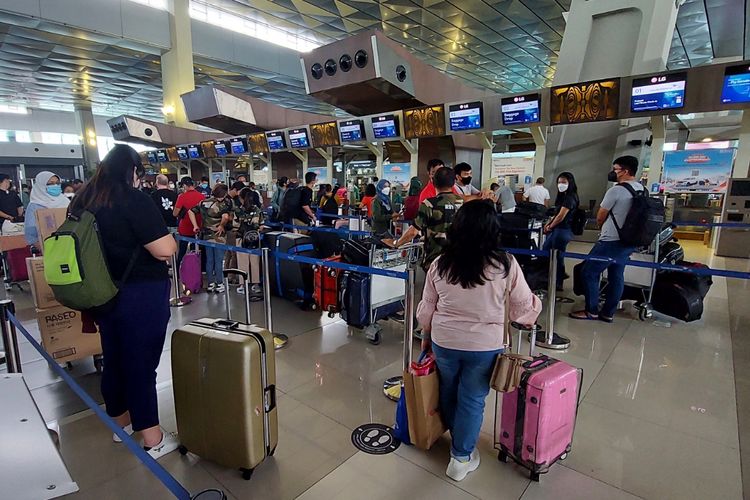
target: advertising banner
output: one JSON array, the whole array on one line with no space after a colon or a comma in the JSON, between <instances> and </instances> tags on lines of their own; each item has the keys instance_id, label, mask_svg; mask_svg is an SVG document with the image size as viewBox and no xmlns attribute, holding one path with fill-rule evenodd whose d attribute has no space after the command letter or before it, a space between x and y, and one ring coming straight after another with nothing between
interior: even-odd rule
<instances>
[{"instance_id":1,"label":"advertising banner","mask_svg":"<svg viewBox=\"0 0 750 500\"><path fill-rule=\"evenodd\" d=\"M384 178L391 182L393 184L397 183L405 186L409 184L410 178L410 170L411 166L410 163L391 163L383 165Z\"/></svg>"},{"instance_id":2,"label":"advertising banner","mask_svg":"<svg viewBox=\"0 0 750 500\"><path fill-rule=\"evenodd\" d=\"M330 183L327 173L327 167L309 167L306 172L313 172L317 174L317 183L318 185L322 184L326 184Z\"/></svg>"},{"instance_id":3,"label":"advertising banner","mask_svg":"<svg viewBox=\"0 0 750 500\"><path fill-rule=\"evenodd\" d=\"M665 152L664 161L664 167L662 175L662 187L665 193L726 193L727 182L731 175L735 148L726 149L713 149L682 151L671 151Z\"/></svg>"},{"instance_id":4,"label":"advertising banner","mask_svg":"<svg viewBox=\"0 0 750 500\"><path fill-rule=\"evenodd\" d=\"M525 154L501 155L493 155L492 162L492 172L491 177L493 182L508 176L517 176L517 183L529 187L531 186L534 167L534 153L523 153Z\"/></svg>"}]
</instances>

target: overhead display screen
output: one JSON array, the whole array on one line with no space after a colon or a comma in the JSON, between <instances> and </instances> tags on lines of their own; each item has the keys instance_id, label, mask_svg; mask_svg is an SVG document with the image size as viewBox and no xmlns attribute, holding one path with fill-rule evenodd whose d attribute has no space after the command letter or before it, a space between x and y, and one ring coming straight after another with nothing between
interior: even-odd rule
<instances>
[{"instance_id":1,"label":"overhead display screen","mask_svg":"<svg viewBox=\"0 0 750 500\"><path fill-rule=\"evenodd\" d=\"M238 137L229 139L230 146L232 154L239 155L247 153L247 145L246 140L242 137Z\"/></svg>"},{"instance_id":2,"label":"overhead display screen","mask_svg":"<svg viewBox=\"0 0 750 500\"><path fill-rule=\"evenodd\" d=\"M501 99L501 109L503 126L535 123L540 121L540 93L520 96L509 97Z\"/></svg>"},{"instance_id":3,"label":"overhead display screen","mask_svg":"<svg viewBox=\"0 0 750 500\"><path fill-rule=\"evenodd\" d=\"M397 115L389 114L372 118L372 126L375 139L388 139L400 137L400 129Z\"/></svg>"},{"instance_id":4,"label":"overhead display screen","mask_svg":"<svg viewBox=\"0 0 750 500\"><path fill-rule=\"evenodd\" d=\"M340 140L338 132L337 121L328 122L310 125L310 130L312 137L313 146L322 148L340 145Z\"/></svg>"},{"instance_id":5,"label":"overhead display screen","mask_svg":"<svg viewBox=\"0 0 750 500\"><path fill-rule=\"evenodd\" d=\"M267 142L270 151L277 151L286 149L286 143L283 132L278 131L276 132L270 132L266 133Z\"/></svg>"},{"instance_id":6,"label":"overhead display screen","mask_svg":"<svg viewBox=\"0 0 750 500\"><path fill-rule=\"evenodd\" d=\"M342 143L356 142L360 142L365 140L364 124L362 120L348 120L340 123L339 130Z\"/></svg>"},{"instance_id":7,"label":"overhead display screen","mask_svg":"<svg viewBox=\"0 0 750 500\"><path fill-rule=\"evenodd\" d=\"M203 156L206 158L215 158L217 155L214 142L210 140L202 142L200 146L202 150Z\"/></svg>"},{"instance_id":8,"label":"overhead display screen","mask_svg":"<svg viewBox=\"0 0 750 500\"><path fill-rule=\"evenodd\" d=\"M290 147L293 149L304 149L310 147L310 142L307 130L308 129L302 128L298 129L290 129L288 133L289 137Z\"/></svg>"},{"instance_id":9,"label":"overhead display screen","mask_svg":"<svg viewBox=\"0 0 750 500\"><path fill-rule=\"evenodd\" d=\"M619 78L558 86L551 89L550 116L551 125L584 123L589 122L611 120L617 119L619 115L619 92L620 82Z\"/></svg>"},{"instance_id":10,"label":"overhead display screen","mask_svg":"<svg viewBox=\"0 0 750 500\"><path fill-rule=\"evenodd\" d=\"M157 162L159 163L163 163L168 161L166 150L161 149L156 151Z\"/></svg>"},{"instance_id":11,"label":"overhead display screen","mask_svg":"<svg viewBox=\"0 0 750 500\"><path fill-rule=\"evenodd\" d=\"M147 157L149 164L155 164L159 162L156 151L147 151Z\"/></svg>"},{"instance_id":12,"label":"overhead display screen","mask_svg":"<svg viewBox=\"0 0 750 500\"><path fill-rule=\"evenodd\" d=\"M249 149L254 153L258 154L267 153L269 150L267 141L264 132L257 132L259 133L250 134L248 137L248 141Z\"/></svg>"},{"instance_id":13,"label":"overhead display screen","mask_svg":"<svg viewBox=\"0 0 750 500\"><path fill-rule=\"evenodd\" d=\"M217 141L214 141L214 146L216 153L218 157L223 157L227 155L228 153L227 145L226 141L219 140L215 140Z\"/></svg>"},{"instance_id":14,"label":"overhead display screen","mask_svg":"<svg viewBox=\"0 0 750 500\"><path fill-rule=\"evenodd\" d=\"M655 111L667 109L675 109L682 108L684 104L687 74L683 72L666 75L657 75L633 80L631 99L631 112L638 112Z\"/></svg>"},{"instance_id":15,"label":"overhead display screen","mask_svg":"<svg viewBox=\"0 0 750 500\"><path fill-rule=\"evenodd\" d=\"M197 159L203 157L203 153L202 148L200 145L196 144L191 144L187 146L187 150L189 158L193 159Z\"/></svg>"},{"instance_id":16,"label":"overhead display screen","mask_svg":"<svg viewBox=\"0 0 750 500\"><path fill-rule=\"evenodd\" d=\"M449 125L451 131L460 131L481 129L483 126L483 107L481 102L473 102L469 103L459 104L449 106Z\"/></svg>"},{"instance_id":17,"label":"overhead display screen","mask_svg":"<svg viewBox=\"0 0 750 500\"><path fill-rule=\"evenodd\" d=\"M746 103L750 102L750 65L744 64L740 65L727 67L725 71L724 81L722 90L721 101L723 104L736 103Z\"/></svg>"},{"instance_id":18,"label":"overhead display screen","mask_svg":"<svg viewBox=\"0 0 750 500\"><path fill-rule=\"evenodd\" d=\"M175 147L171 147L166 149L166 151L167 157L169 161L179 161L180 159L177 153L177 148Z\"/></svg>"},{"instance_id":19,"label":"overhead display screen","mask_svg":"<svg viewBox=\"0 0 750 500\"><path fill-rule=\"evenodd\" d=\"M187 148L184 146L178 146L176 149L179 160L187 160L189 159L188 152Z\"/></svg>"},{"instance_id":20,"label":"overhead display screen","mask_svg":"<svg viewBox=\"0 0 750 500\"><path fill-rule=\"evenodd\" d=\"M440 105L409 109L404 111L404 134L407 139L430 137L439 137L445 135L445 122L444 107Z\"/></svg>"}]
</instances>

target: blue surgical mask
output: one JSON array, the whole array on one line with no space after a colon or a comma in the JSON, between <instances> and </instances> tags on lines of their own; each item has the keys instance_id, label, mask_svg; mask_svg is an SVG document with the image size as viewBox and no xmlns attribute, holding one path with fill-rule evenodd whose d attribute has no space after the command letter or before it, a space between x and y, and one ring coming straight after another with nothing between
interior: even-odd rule
<instances>
[{"instance_id":1,"label":"blue surgical mask","mask_svg":"<svg viewBox=\"0 0 750 500\"><path fill-rule=\"evenodd\" d=\"M200 185L204 188L207 188L208 187L208 183L203 183Z\"/></svg>"},{"instance_id":2,"label":"blue surgical mask","mask_svg":"<svg viewBox=\"0 0 750 500\"><path fill-rule=\"evenodd\" d=\"M62 189L61 185L57 184L52 184L54 185L47 185L46 188L47 193L52 196L56 197L62 194Z\"/></svg>"}]
</instances>

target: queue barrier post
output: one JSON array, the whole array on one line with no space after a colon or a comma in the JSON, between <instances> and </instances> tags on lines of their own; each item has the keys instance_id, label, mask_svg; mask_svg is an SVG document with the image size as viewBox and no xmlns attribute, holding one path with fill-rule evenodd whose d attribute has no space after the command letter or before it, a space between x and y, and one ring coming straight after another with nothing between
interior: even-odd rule
<instances>
[{"instance_id":1,"label":"queue barrier post","mask_svg":"<svg viewBox=\"0 0 750 500\"><path fill-rule=\"evenodd\" d=\"M273 336L274 340L274 348L277 350L286 346L289 341L289 336L279 333L274 333L273 324L271 298L270 269L270 250L267 248L262 248L261 260L262 274L262 284L264 308L264 312L266 328Z\"/></svg>"},{"instance_id":2,"label":"queue barrier post","mask_svg":"<svg viewBox=\"0 0 750 500\"><path fill-rule=\"evenodd\" d=\"M535 343L537 347L554 350L563 350L569 348L571 343L569 339L558 334L554 330L556 300L557 274L557 262L559 257L559 251L555 249L551 249L549 259L548 283L547 296L547 319L546 330L537 331L541 335L536 337Z\"/></svg>"},{"instance_id":3,"label":"queue barrier post","mask_svg":"<svg viewBox=\"0 0 750 500\"><path fill-rule=\"evenodd\" d=\"M15 306L11 300L2 300L0 303L0 326L2 333L2 339L5 352L6 364L8 373L21 373L22 371L18 343L17 332L14 324L10 319L10 315L15 312Z\"/></svg>"},{"instance_id":4,"label":"queue barrier post","mask_svg":"<svg viewBox=\"0 0 750 500\"><path fill-rule=\"evenodd\" d=\"M405 282L404 326L403 351L402 372L407 372L412 362L412 343L414 327L414 306L415 284L415 269L413 263L408 263L407 276ZM386 398L396 401L400 398L404 376L400 375L386 379L383 384L383 392Z\"/></svg>"},{"instance_id":5,"label":"queue barrier post","mask_svg":"<svg viewBox=\"0 0 750 500\"><path fill-rule=\"evenodd\" d=\"M181 293L178 272L177 252L171 256L172 279L173 289L173 296L170 300L170 306L179 308L184 306L193 300L189 297L183 297Z\"/></svg>"}]
</instances>

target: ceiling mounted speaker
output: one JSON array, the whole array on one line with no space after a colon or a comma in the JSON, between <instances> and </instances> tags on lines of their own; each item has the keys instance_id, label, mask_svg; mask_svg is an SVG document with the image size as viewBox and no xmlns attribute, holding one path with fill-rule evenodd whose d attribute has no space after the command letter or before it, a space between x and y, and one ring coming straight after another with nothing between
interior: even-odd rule
<instances>
[{"instance_id":1,"label":"ceiling mounted speaker","mask_svg":"<svg viewBox=\"0 0 750 500\"><path fill-rule=\"evenodd\" d=\"M150 128L145 128L144 130L144 134L149 137L151 137L153 134L153 130Z\"/></svg>"},{"instance_id":2,"label":"ceiling mounted speaker","mask_svg":"<svg viewBox=\"0 0 750 500\"><path fill-rule=\"evenodd\" d=\"M354 60L357 67L362 68L363 68L367 65L369 57L367 52L364 50L358 50L355 54Z\"/></svg>"},{"instance_id":3,"label":"ceiling mounted speaker","mask_svg":"<svg viewBox=\"0 0 750 500\"><path fill-rule=\"evenodd\" d=\"M405 81L407 77L407 73L406 68L402 65L398 65L396 68L396 77L400 83Z\"/></svg>"},{"instance_id":4,"label":"ceiling mounted speaker","mask_svg":"<svg viewBox=\"0 0 750 500\"><path fill-rule=\"evenodd\" d=\"M347 54L345 54L340 57L339 64L340 69L344 72L347 72L351 70L353 64L352 57Z\"/></svg>"},{"instance_id":5,"label":"ceiling mounted speaker","mask_svg":"<svg viewBox=\"0 0 750 500\"><path fill-rule=\"evenodd\" d=\"M323 67L318 63L314 63L310 69L312 77L317 80L321 79L323 75Z\"/></svg>"},{"instance_id":6,"label":"ceiling mounted speaker","mask_svg":"<svg viewBox=\"0 0 750 500\"><path fill-rule=\"evenodd\" d=\"M328 76L332 76L336 73L337 69L337 65L335 61L332 59L328 59L325 63L325 72Z\"/></svg>"}]
</instances>

